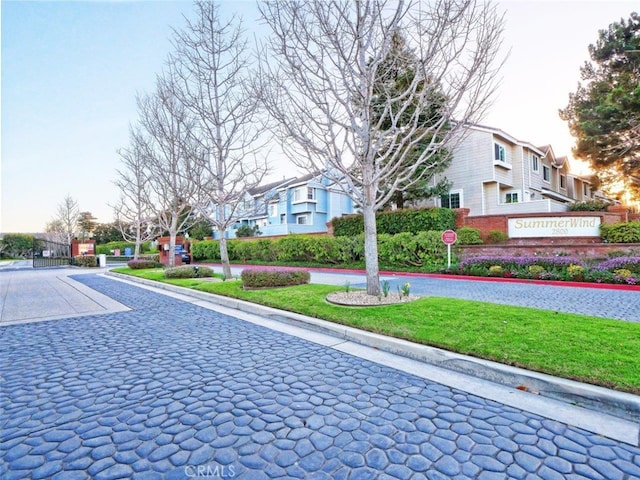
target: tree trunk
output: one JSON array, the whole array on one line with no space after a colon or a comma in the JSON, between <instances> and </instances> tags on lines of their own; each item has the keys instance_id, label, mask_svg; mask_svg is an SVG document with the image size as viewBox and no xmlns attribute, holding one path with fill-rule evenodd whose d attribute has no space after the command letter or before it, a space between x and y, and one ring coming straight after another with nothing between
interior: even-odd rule
<instances>
[{"instance_id":1,"label":"tree trunk","mask_svg":"<svg viewBox=\"0 0 640 480\"><path fill-rule=\"evenodd\" d=\"M140 255L141 243L141 239L140 228L138 225L136 232L136 238L134 252L134 260L138 259Z\"/></svg>"},{"instance_id":2,"label":"tree trunk","mask_svg":"<svg viewBox=\"0 0 640 480\"><path fill-rule=\"evenodd\" d=\"M172 217L171 226L169 233L170 239L169 246L170 244L169 253L169 260L168 267L175 267L175 251L176 243L177 229L178 215L174 214Z\"/></svg>"},{"instance_id":3,"label":"tree trunk","mask_svg":"<svg viewBox=\"0 0 640 480\"><path fill-rule=\"evenodd\" d=\"M227 246L227 240L225 236L225 231L222 229L218 229L219 237L219 243L221 260L223 272L225 279L231 279L232 275L229 260Z\"/></svg>"},{"instance_id":4,"label":"tree trunk","mask_svg":"<svg viewBox=\"0 0 640 480\"><path fill-rule=\"evenodd\" d=\"M371 205L363 205L364 231L364 240L365 258L367 285L367 294L375 296L380 295L379 269L378 260L377 235L377 231L375 211Z\"/></svg>"}]
</instances>

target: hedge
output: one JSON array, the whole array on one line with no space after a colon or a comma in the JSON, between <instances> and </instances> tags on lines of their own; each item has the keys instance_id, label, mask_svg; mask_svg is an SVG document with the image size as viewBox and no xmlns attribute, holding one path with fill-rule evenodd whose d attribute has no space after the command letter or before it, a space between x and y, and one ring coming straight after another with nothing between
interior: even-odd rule
<instances>
[{"instance_id":1,"label":"hedge","mask_svg":"<svg viewBox=\"0 0 640 480\"><path fill-rule=\"evenodd\" d=\"M94 255L78 255L73 258L73 264L80 267L98 267L97 257Z\"/></svg>"},{"instance_id":2,"label":"hedge","mask_svg":"<svg viewBox=\"0 0 640 480\"><path fill-rule=\"evenodd\" d=\"M377 233L393 235L404 232L417 233L423 231L429 231L454 229L456 214L453 209L435 208L407 209L380 212L376 216ZM364 233L364 223L362 214L343 217L332 219L333 230L336 237L343 236L352 236Z\"/></svg>"},{"instance_id":3,"label":"hedge","mask_svg":"<svg viewBox=\"0 0 640 480\"><path fill-rule=\"evenodd\" d=\"M192 266L184 265L176 267L167 268L164 273L165 278L175 278L179 279L186 278L195 278L212 277L214 272L210 267L202 266Z\"/></svg>"},{"instance_id":4,"label":"hedge","mask_svg":"<svg viewBox=\"0 0 640 480\"><path fill-rule=\"evenodd\" d=\"M111 250L120 250L121 255L124 255L125 248L131 248L132 254L135 250L135 243L128 242L124 241L116 241L96 246L96 254L102 254L111 255ZM150 242L143 242L141 245L141 252L147 252L151 250L151 246Z\"/></svg>"},{"instance_id":5,"label":"hedge","mask_svg":"<svg viewBox=\"0 0 640 480\"><path fill-rule=\"evenodd\" d=\"M288 263L300 262L331 265L340 264L352 264L364 261L364 236L360 234L352 237L323 237L299 235L291 235L272 240L266 239L248 241L228 240L229 260L233 262L262 261L276 261ZM412 267L438 267L446 263L446 248L441 239L441 230L415 233L404 232L396 235L379 234L378 239L379 260L385 264ZM195 260L219 260L218 241L202 241L192 246L192 254Z\"/></svg>"},{"instance_id":6,"label":"hedge","mask_svg":"<svg viewBox=\"0 0 640 480\"><path fill-rule=\"evenodd\" d=\"M263 288L289 286L300 285L309 283L311 274L307 271L301 271L265 270L250 269L241 271L241 277L244 288Z\"/></svg>"},{"instance_id":7,"label":"hedge","mask_svg":"<svg viewBox=\"0 0 640 480\"><path fill-rule=\"evenodd\" d=\"M612 243L640 243L640 221L633 221L633 222L610 224L612 225L601 224L600 227L601 238L603 242Z\"/></svg>"},{"instance_id":8,"label":"hedge","mask_svg":"<svg viewBox=\"0 0 640 480\"><path fill-rule=\"evenodd\" d=\"M160 263L150 259L140 259L136 260L131 260L127 262L127 266L132 269L139 269L160 268L164 266Z\"/></svg>"}]
</instances>

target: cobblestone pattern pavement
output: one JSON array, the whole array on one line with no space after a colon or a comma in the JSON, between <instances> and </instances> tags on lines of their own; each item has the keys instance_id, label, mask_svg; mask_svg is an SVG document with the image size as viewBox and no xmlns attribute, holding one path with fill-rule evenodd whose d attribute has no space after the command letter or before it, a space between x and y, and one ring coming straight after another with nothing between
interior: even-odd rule
<instances>
[{"instance_id":1,"label":"cobblestone pattern pavement","mask_svg":"<svg viewBox=\"0 0 640 480\"><path fill-rule=\"evenodd\" d=\"M86 275L75 279L131 307L134 311L4 327L0 328L1 408L0 478L106 479L129 478L151 479L214 478L260 478L540 479L589 479L628 480L640 477L640 449L438 384L243 321L106 278Z\"/></svg>"}]
</instances>

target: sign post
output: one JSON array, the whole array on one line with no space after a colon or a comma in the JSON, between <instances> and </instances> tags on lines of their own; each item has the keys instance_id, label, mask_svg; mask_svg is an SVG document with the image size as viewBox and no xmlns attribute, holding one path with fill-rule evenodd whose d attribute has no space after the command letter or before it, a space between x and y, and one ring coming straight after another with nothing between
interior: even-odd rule
<instances>
[{"instance_id":1,"label":"sign post","mask_svg":"<svg viewBox=\"0 0 640 480\"><path fill-rule=\"evenodd\" d=\"M442 241L447 245L447 268L449 269L451 265L451 245L457 241L457 235L455 231L451 230L445 230L441 236Z\"/></svg>"}]
</instances>

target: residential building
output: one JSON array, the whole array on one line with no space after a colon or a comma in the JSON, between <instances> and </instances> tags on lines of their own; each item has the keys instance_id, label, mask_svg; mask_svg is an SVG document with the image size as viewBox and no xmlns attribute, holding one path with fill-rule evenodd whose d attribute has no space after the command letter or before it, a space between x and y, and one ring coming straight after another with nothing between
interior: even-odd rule
<instances>
[{"instance_id":1,"label":"residential building","mask_svg":"<svg viewBox=\"0 0 640 480\"><path fill-rule=\"evenodd\" d=\"M567 211L570 203L593 199L595 194L588 179L571 173L567 157L557 156L550 145L540 147L519 140L499 129L473 124L466 127L463 138L454 149L452 163L444 173L434 179L435 183L444 176L453 184L448 194L428 201L427 205L451 208L468 208L471 216L484 215Z\"/></svg>"},{"instance_id":2,"label":"residential building","mask_svg":"<svg viewBox=\"0 0 640 480\"><path fill-rule=\"evenodd\" d=\"M262 236L277 236L291 234L327 233L327 223L333 218L354 213L354 204L350 197L345 194L340 187L321 173L315 172L298 178L290 178L264 185L246 192L238 222L227 233L228 238L235 238L235 232L240 225L258 226ZM213 238L217 238L216 231Z\"/></svg>"}]
</instances>

